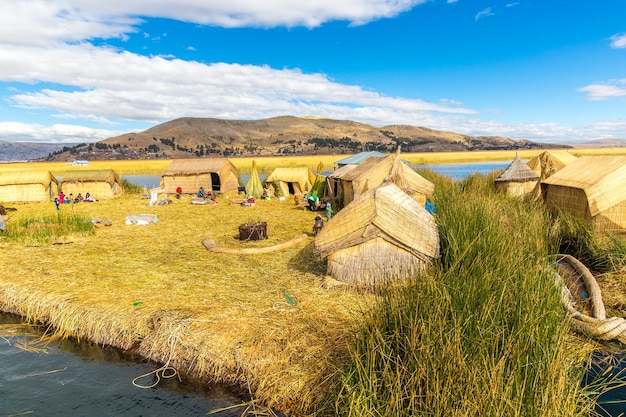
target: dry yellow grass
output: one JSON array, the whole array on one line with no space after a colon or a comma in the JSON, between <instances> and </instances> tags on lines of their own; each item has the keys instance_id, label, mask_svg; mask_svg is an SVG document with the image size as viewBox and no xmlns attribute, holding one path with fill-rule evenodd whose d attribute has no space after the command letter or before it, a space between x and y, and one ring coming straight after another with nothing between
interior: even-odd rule
<instances>
[{"instance_id":1,"label":"dry yellow grass","mask_svg":"<svg viewBox=\"0 0 626 417\"><path fill-rule=\"evenodd\" d=\"M242 247L269 246L305 233L311 235L314 214L288 201L259 201L254 207L230 206L226 197L220 197L217 205L192 205L188 196L169 205L150 207L137 194L108 201L61 206L61 210L87 218L111 219L113 226L97 228L95 236L87 237L70 236L63 239L68 244L39 247L26 247L1 241L0 309L22 315L33 321L51 322L64 335L135 350L147 357L202 378L252 388L252 395L267 404L302 413L326 392L334 371L348 356L346 341L369 298L342 290L322 288L325 264L314 257L311 236L293 248L265 255L231 255L208 252L201 244L202 238L211 237L219 246ZM267 221L268 240L255 242L239 242L238 225L252 221ZM19 205L9 220L54 214L54 204ZM158 223L147 226L125 225L126 215L141 213L158 215ZM296 302L292 306L285 292Z\"/></svg>"}]
</instances>

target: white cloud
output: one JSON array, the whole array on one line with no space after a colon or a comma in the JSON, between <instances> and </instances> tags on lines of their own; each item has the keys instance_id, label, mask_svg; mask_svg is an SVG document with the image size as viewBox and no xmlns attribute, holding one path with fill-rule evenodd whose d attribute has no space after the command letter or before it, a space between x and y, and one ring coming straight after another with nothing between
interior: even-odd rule
<instances>
[{"instance_id":1,"label":"white cloud","mask_svg":"<svg viewBox=\"0 0 626 417\"><path fill-rule=\"evenodd\" d=\"M587 93L587 99L594 101L607 100L626 96L626 78L621 80L612 80L608 82L592 84L581 88L578 91Z\"/></svg>"},{"instance_id":2,"label":"white cloud","mask_svg":"<svg viewBox=\"0 0 626 417\"><path fill-rule=\"evenodd\" d=\"M278 108L291 113L303 107L314 110L328 105L334 108L382 107L392 112L434 112L472 114L476 111L456 105L431 103L416 99L390 97L355 86L335 83L322 74L306 74L296 69L274 69L270 67L221 63L207 64L160 57L149 57L86 45L67 45L50 50L29 47L15 48L0 57L0 79L30 83L45 82L63 85L63 89L47 88L30 92L22 92L9 96L17 106L78 114L84 117L99 117L128 120L157 121L183 116L201 116L209 114L222 117L252 118L276 114Z\"/></svg>"},{"instance_id":3,"label":"white cloud","mask_svg":"<svg viewBox=\"0 0 626 417\"><path fill-rule=\"evenodd\" d=\"M91 128L83 126L77 125L57 124L49 126L34 124L11 122L0 122L0 140L13 141L17 142L68 143L94 142L109 137L115 136L124 133L117 131Z\"/></svg>"},{"instance_id":4,"label":"white cloud","mask_svg":"<svg viewBox=\"0 0 626 417\"><path fill-rule=\"evenodd\" d=\"M622 33L623 34L618 34L614 35L610 38L611 40L611 47L617 49L622 49L626 48L626 34Z\"/></svg>"},{"instance_id":5,"label":"white cloud","mask_svg":"<svg viewBox=\"0 0 626 417\"><path fill-rule=\"evenodd\" d=\"M490 7L487 8L477 13L475 17L475 21L477 21L482 18L495 15Z\"/></svg>"}]
</instances>

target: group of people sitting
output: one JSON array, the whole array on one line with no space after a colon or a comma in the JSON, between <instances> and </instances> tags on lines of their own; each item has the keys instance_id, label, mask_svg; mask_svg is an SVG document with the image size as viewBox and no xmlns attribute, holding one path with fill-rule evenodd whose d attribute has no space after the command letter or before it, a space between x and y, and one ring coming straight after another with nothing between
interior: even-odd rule
<instances>
[{"instance_id":1,"label":"group of people sitting","mask_svg":"<svg viewBox=\"0 0 626 417\"><path fill-rule=\"evenodd\" d=\"M201 186L197 194L197 197L200 198L210 200L214 203L216 203L217 202L215 194L211 191L207 191Z\"/></svg>"},{"instance_id":2,"label":"group of people sitting","mask_svg":"<svg viewBox=\"0 0 626 417\"><path fill-rule=\"evenodd\" d=\"M89 192L86 193L84 197L79 192L75 198L72 193L66 195L62 192L60 192L58 198L55 198L55 203L61 204L65 204L85 202L95 202L97 199L93 198Z\"/></svg>"}]
</instances>

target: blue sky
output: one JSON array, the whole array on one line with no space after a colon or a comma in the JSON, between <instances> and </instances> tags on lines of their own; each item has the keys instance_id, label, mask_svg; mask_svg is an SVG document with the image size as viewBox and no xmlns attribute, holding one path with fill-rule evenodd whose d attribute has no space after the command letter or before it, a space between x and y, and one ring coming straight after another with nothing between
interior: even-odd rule
<instances>
[{"instance_id":1,"label":"blue sky","mask_svg":"<svg viewBox=\"0 0 626 417\"><path fill-rule=\"evenodd\" d=\"M626 2L620 0L577 1L545 0L304 0L176 0L0 0L0 140L47 142L92 142L127 132L139 131L179 117L208 117L230 119L258 119L284 115L315 116L358 121L380 127L393 124L406 124L473 135L494 135L552 143L626 137Z\"/></svg>"}]
</instances>

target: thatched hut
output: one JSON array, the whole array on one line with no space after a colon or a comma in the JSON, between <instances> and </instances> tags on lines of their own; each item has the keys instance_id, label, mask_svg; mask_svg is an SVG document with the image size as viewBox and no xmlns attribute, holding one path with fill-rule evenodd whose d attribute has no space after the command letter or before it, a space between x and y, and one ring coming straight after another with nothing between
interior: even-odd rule
<instances>
[{"instance_id":1,"label":"thatched hut","mask_svg":"<svg viewBox=\"0 0 626 417\"><path fill-rule=\"evenodd\" d=\"M315 181L315 174L308 168L292 167L294 168L275 168L271 174L266 178L266 184L272 184L276 189L279 196L287 197L289 195L303 194L311 190L312 186Z\"/></svg>"},{"instance_id":2,"label":"thatched hut","mask_svg":"<svg viewBox=\"0 0 626 417\"><path fill-rule=\"evenodd\" d=\"M50 171L46 170L27 170L22 171L8 171L0 173L0 202L48 202L52 201L59 191L58 181Z\"/></svg>"},{"instance_id":3,"label":"thatched hut","mask_svg":"<svg viewBox=\"0 0 626 417\"><path fill-rule=\"evenodd\" d=\"M181 187L184 193L196 193L201 186L208 191L219 192L223 193L233 191L237 192L239 184L239 174L237 169L227 158L209 158L207 159L182 159L172 161L162 174L161 181L161 187L167 193L172 193L176 192L177 187Z\"/></svg>"},{"instance_id":4,"label":"thatched hut","mask_svg":"<svg viewBox=\"0 0 626 417\"><path fill-rule=\"evenodd\" d=\"M64 173L60 187L63 192L67 195L72 194L75 196L80 193L83 197L87 192L94 198L98 200L105 199L110 199L123 194L123 185L120 177L113 169L103 169L99 170L80 170L68 171Z\"/></svg>"},{"instance_id":5,"label":"thatched hut","mask_svg":"<svg viewBox=\"0 0 626 417\"><path fill-rule=\"evenodd\" d=\"M522 197L531 194L539 181L540 176L535 172L525 163L521 160L516 152L515 158L499 177L495 179L497 187L512 196Z\"/></svg>"},{"instance_id":6,"label":"thatched hut","mask_svg":"<svg viewBox=\"0 0 626 417\"><path fill-rule=\"evenodd\" d=\"M399 152L395 155L390 155L383 157L370 157L360 164L344 166L328 177L327 182L327 189L334 192L333 196L338 198L344 207L360 195L372 188L379 186L389 177L394 179L390 180L398 185L419 202L424 204L427 197L434 192L434 184L424 178L400 160Z\"/></svg>"},{"instance_id":7,"label":"thatched hut","mask_svg":"<svg viewBox=\"0 0 626 417\"><path fill-rule=\"evenodd\" d=\"M327 274L338 280L360 286L372 286L405 279L412 277L439 256L439 240L438 229L433 217L416 201L394 184L386 184L367 191L338 213L323 227L314 240L315 249L323 257L328 257Z\"/></svg>"},{"instance_id":8,"label":"thatched hut","mask_svg":"<svg viewBox=\"0 0 626 417\"><path fill-rule=\"evenodd\" d=\"M583 156L572 162L542 182L541 187L544 201L549 208L558 209L575 215L590 221L594 229L599 231L626 232L626 156Z\"/></svg>"}]
</instances>

